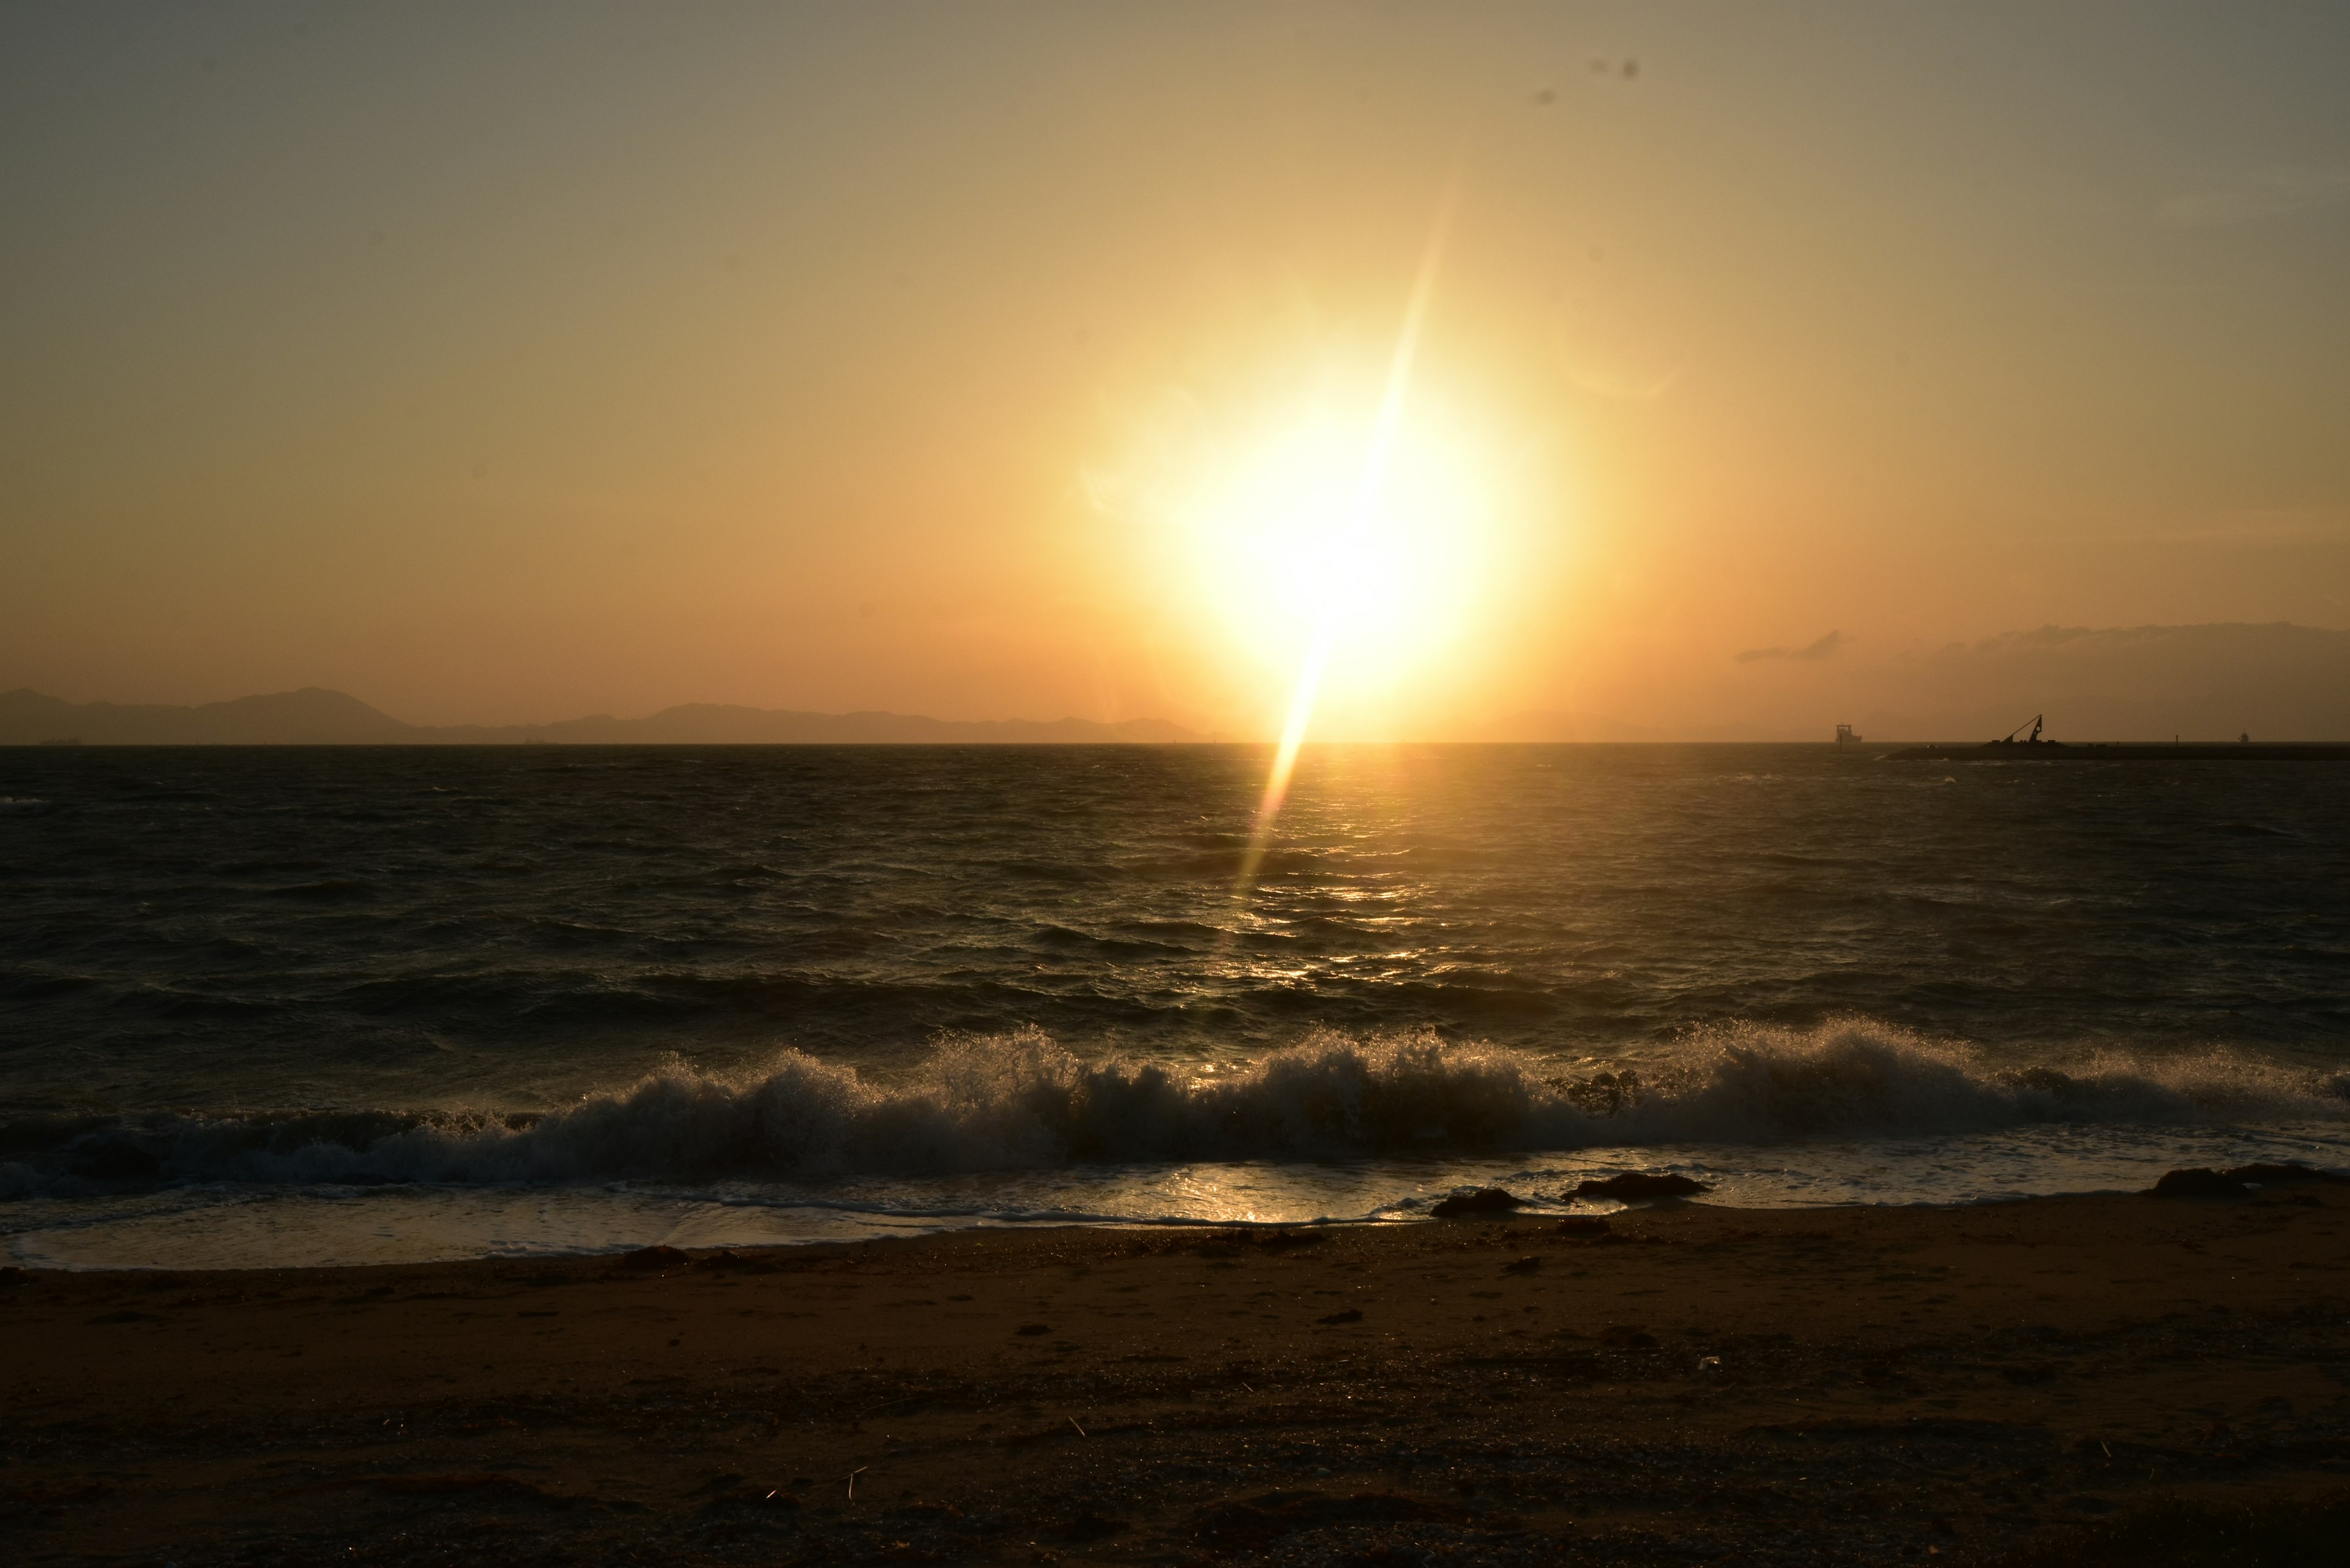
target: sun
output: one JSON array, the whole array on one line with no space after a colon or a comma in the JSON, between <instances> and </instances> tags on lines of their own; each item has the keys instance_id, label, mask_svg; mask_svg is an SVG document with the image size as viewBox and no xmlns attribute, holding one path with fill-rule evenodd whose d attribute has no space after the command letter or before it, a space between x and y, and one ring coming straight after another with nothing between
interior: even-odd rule
<instances>
[{"instance_id":1,"label":"sun","mask_svg":"<svg viewBox=\"0 0 2350 1568\"><path fill-rule=\"evenodd\" d=\"M1466 400L1454 396L1421 341L1440 267L1452 197L1441 201L1397 332L1372 355L1333 342L1320 356L1292 361L1309 372L1272 394L1212 407L1172 389L1139 430L1128 462L1107 475L1088 472L1086 488L1097 511L1141 524L1153 587L1183 627L1218 648L1266 701L1260 711L1280 740L1256 830L1263 839L1305 740L1399 733L1448 684L1466 699L1472 665L1489 659L1507 576L1532 576L1526 541L1524 496L1515 497Z\"/></svg>"},{"instance_id":2,"label":"sun","mask_svg":"<svg viewBox=\"0 0 2350 1568\"><path fill-rule=\"evenodd\" d=\"M1325 397L1259 418L1218 454L1177 516L1191 590L1221 639L1284 683L1323 648L1322 696L1334 703L1395 691L1442 673L1438 667L1472 630L1475 609L1492 569L1495 509L1473 437L1444 408L1425 398L1387 436L1385 452L1373 411Z\"/></svg>"}]
</instances>

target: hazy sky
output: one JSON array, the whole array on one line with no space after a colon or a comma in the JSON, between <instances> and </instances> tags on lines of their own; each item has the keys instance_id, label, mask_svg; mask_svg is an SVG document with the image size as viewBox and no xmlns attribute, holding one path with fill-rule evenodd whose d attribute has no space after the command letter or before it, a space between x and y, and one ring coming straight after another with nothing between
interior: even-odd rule
<instances>
[{"instance_id":1,"label":"hazy sky","mask_svg":"<svg viewBox=\"0 0 2350 1568\"><path fill-rule=\"evenodd\" d=\"M0 680L78 700L195 701L314 683L342 688L411 722L526 721L702 701L975 717L1158 716L1250 733L1275 727L1316 627L1335 627L1326 733L1437 733L1516 709L1731 716L1821 669L2040 626L2350 618L2350 6L1552 5L111 5L0 6ZM1428 305L1384 464L1364 481L1407 307L1426 264Z\"/></svg>"}]
</instances>

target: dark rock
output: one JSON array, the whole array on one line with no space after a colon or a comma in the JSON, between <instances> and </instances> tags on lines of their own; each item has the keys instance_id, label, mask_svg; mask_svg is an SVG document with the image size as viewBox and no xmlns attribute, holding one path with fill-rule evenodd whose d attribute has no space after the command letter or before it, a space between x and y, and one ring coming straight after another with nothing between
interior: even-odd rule
<instances>
[{"instance_id":1,"label":"dark rock","mask_svg":"<svg viewBox=\"0 0 2350 1568\"><path fill-rule=\"evenodd\" d=\"M633 1270L654 1270L688 1265L691 1260L681 1250L665 1245L656 1245L621 1254L617 1261L619 1266Z\"/></svg>"},{"instance_id":2,"label":"dark rock","mask_svg":"<svg viewBox=\"0 0 2350 1568\"><path fill-rule=\"evenodd\" d=\"M1036 1337L1049 1334L1052 1331L1049 1325L1039 1324L1026 1324L1018 1326L1014 1331L1015 1336L1025 1337Z\"/></svg>"},{"instance_id":3,"label":"dark rock","mask_svg":"<svg viewBox=\"0 0 2350 1568\"><path fill-rule=\"evenodd\" d=\"M2236 1167L2220 1173L2224 1177L2241 1183L2266 1186L2309 1182L2334 1183L2350 1183L2350 1176L2309 1166L2297 1162L2284 1163L2257 1163Z\"/></svg>"},{"instance_id":4,"label":"dark rock","mask_svg":"<svg viewBox=\"0 0 2350 1568\"><path fill-rule=\"evenodd\" d=\"M1589 1240L1607 1237L1613 1229L1607 1219L1592 1216L1570 1216L1560 1220L1554 1229L1558 1234Z\"/></svg>"},{"instance_id":5,"label":"dark rock","mask_svg":"<svg viewBox=\"0 0 2350 1568\"><path fill-rule=\"evenodd\" d=\"M1321 1317L1317 1322L1323 1324L1341 1324L1361 1322L1364 1314L1357 1309L1347 1309Z\"/></svg>"},{"instance_id":6,"label":"dark rock","mask_svg":"<svg viewBox=\"0 0 2350 1568\"><path fill-rule=\"evenodd\" d=\"M1483 1188L1451 1193L1433 1206L1431 1212L1435 1217L1447 1218L1505 1213L1523 1206L1524 1200L1499 1188Z\"/></svg>"},{"instance_id":7,"label":"dark rock","mask_svg":"<svg viewBox=\"0 0 2350 1568\"><path fill-rule=\"evenodd\" d=\"M1504 1265L1503 1272L1509 1274L1525 1274L1534 1272L1541 1268L1544 1260L1539 1256L1526 1256Z\"/></svg>"},{"instance_id":8,"label":"dark rock","mask_svg":"<svg viewBox=\"0 0 2350 1568\"><path fill-rule=\"evenodd\" d=\"M1617 1324L1605 1327L1600 1334L1601 1342L1612 1347L1639 1349L1655 1348L1659 1343L1653 1335L1634 1325Z\"/></svg>"},{"instance_id":9,"label":"dark rock","mask_svg":"<svg viewBox=\"0 0 2350 1568\"><path fill-rule=\"evenodd\" d=\"M1711 1190L1711 1185L1677 1174L1627 1173L1605 1179L1584 1179L1572 1191L1576 1198L1607 1198L1627 1202L1666 1198L1676 1198Z\"/></svg>"},{"instance_id":10,"label":"dark rock","mask_svg":"<svg viewBox=\"0 0 2350 1568\"><path fill-rule=\"evenodd\" d=\"M2239 1198L2249 1196L2251 1189L2232 1176L2209 1168L2189 1168L2168 1172L2160 1178L2149 1193L2158 1199Z\"/></svg>"},{"instance_id":11,"label":"dark rock","mask_svg":"<svg viewBox=\"0 0 2350 1568\"><path fill-rule=\"evenodd\" d=\"M1256 1233L1253 1238L1255 1244L1263 1249L1279 1251L1321 1243L1328 1239L1327 1233L1317 1230L1294 1231L1284 1229L1275 1229Z\"/></svg>"}]
</instances>

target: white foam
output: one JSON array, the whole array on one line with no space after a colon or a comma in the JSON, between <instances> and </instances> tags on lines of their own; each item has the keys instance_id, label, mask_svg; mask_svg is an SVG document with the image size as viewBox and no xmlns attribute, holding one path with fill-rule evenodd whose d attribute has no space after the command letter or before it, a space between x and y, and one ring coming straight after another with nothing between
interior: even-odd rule
<instances>
[{"instance_id":1,"label":"white foam","mask_svg":"<svg viewBox=\"0 0 2350 1568\"><path fill-rule=\"evenodd\" d=\"M720 1075L674 1064L535 1119L457 1112L417 1118L378 1113L150 1117L80 1138L135 1147L161 1181L312 1184L369 1179L464 1184L900 1176L1191 1160L1318 1159L1659 1146L1781 1145L1867 1137L1924 1137L2058 1124L2231 1127L2350 1119L2345 1076L2299 1071L2221 1051L2146 1059L2108 1053L2017 1070L1963 1044L1934 1041L1862 1019L1803 1031L1746 1026L1704 1033L1639 1072L1570 1072L1542 1057L1412 1034L1360 1040L1324 1033L1233 1073L1197 1077L1159 1062L1081 1059L1034 1029L947 1041L916 1074L888 1082L787 1049L753 1071ZM0 1196L68 1195L109 1178L74 1178L75 1148L0 1169Z\"/></svg>"}]
</instances>

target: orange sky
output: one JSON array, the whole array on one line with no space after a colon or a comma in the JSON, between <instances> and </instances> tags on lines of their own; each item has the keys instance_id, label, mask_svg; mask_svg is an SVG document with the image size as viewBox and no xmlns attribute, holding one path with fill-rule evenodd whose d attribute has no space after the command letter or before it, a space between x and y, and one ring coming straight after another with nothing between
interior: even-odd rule
<instances>
[{"instance_id":1,"label":"orange sky","mask_svg":"<svg viewBox=\"0 0 2350 1568\"><path fill-rule=\"evenodd\" d=\"M851 5L9 8L0 34L0 680L78 700L192 701L317 683L419 722L520 722L699 701L980 717L1163 717L1237 734L1276 729L1315 584L1268 537L1372 424L1412 281L1448 182L1453 215L1400 423L1396 556L1339 648L1325 733L1447 735L1522 710L1570 710L1694 727L1822 707L1802 682L1939 645L2036 626L2282 620L2350 627L2350 16L2337 6ZM1740 651L1810 646L1836 630L1832 657L1738 660Z\"/></svg>"}]
</instances>

